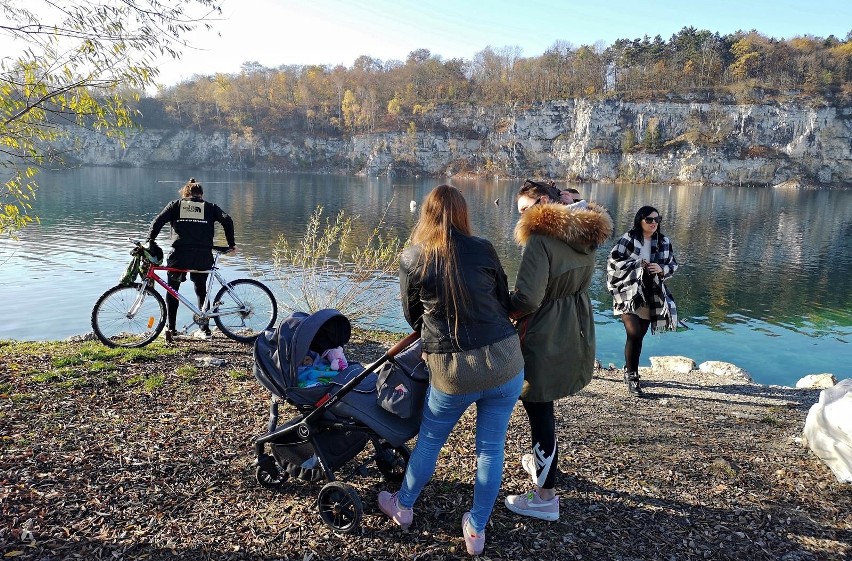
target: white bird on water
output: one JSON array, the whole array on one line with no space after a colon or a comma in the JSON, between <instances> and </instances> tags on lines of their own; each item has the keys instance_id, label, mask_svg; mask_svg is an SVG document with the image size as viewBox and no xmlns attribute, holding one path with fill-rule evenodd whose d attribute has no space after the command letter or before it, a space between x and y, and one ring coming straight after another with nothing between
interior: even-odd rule
<instances>
[{"instance_id":1,"label":"white bird on water","mask_svg":"<svg viewBox=\"0 0 852 561\"><path fill-rule=\"evenodd\" d=\"M410 211L413 212L416 210L417 203L415 202L417 201L412 200L410 203Z\"/></svg>"}]
</instances>

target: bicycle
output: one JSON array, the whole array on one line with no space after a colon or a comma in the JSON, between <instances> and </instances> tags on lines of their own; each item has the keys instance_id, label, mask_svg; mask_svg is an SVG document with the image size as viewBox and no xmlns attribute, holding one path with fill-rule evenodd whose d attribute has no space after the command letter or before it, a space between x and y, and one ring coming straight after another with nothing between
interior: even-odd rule
<instances>
[{"instance_id":1,"label":"bicycle","mask_svg":"<svg viewBox=\"0 0 852 561\"><path fill-rule=\"evenodd\" d=\"M193 322L182 329L185 334L192 325L205 326L211 318L223 334L236 341L248 343L254 341L259 334L273 326L277 316L277 303L271 291L264 284L252 279L240 279L228 282L220 274L217 265L220 256L230 251L227 247L213 246L214 261L210 271L193 271L165 266L153 261L140 241L131 239L134 249L130 252L139 262L138 268L126 274L122 283L107 290L97 301L92 311L91 322L95 336L106 346L131 348L145 346L157 338L165 326L166 310L164 298L154 289L155 282L193 312ZM161 271L188 272L208 272L207 295L201 309L170 286L157 274ZM214 279L222 287L210 302ZM141 282L134 282L137 273L141 276Z\"/></svg>"}]
</instances>

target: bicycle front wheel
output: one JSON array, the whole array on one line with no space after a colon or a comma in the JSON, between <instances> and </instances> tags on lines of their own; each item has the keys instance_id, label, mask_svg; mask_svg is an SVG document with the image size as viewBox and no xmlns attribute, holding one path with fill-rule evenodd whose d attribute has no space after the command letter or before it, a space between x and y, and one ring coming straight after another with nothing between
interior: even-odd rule
<instances>
[{"instance_id":1,"label":"bicycle front wheel","mask_svg":"<svg viewBox=\"0 0 852 561\"><path fill-rule=\"evenodd\" d=\"M92 312L91 322L94 333L103 344L110 347L142 347L155 340L162 330L166 319L165 304L162 296L150 287L136 283L126 286L120 285L107 290L97 301Z\"/></svg>"},{"instance_id":2,"label":"bicycle front wheel","mask_svg":"<svg viewBox=\"0 0 852 561\"><path fill-rule=\"evenodd\" d=\"M277 303L271 291L263 284L252 279L240 279L228 283L216 295L214 306L214 320L217 326L227 337L242 342L252 342L261 332L274 326L277 315Z\"/></svg>"}]
</instances>

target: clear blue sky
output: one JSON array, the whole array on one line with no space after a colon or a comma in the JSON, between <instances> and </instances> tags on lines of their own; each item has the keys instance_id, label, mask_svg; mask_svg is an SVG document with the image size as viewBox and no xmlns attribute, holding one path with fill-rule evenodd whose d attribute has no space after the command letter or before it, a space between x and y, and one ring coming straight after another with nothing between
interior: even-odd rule
<instances>
[{"instance_id":1,"label":"clear blue sky","mask_svg":"<svg viewBox=\"0 0 852 561\"><path fill-rule=\"evenodd\" d=\"M720 0L703 2L692 0L491 0L224 0L222 20L214 22L215 33L198 32L189 37L196 48L186 50L182 60L161 65L160 83L170 85L197 74L236 73L244 61L255 61L272 68L285 64L351 64L360 54L383 60L404 60L411 51L422 47L446 59L459 57L469 60L486 47L520 46L522 56L537 56L559 39L575 45L610 44L617 39L659 35L666 41L686 25L725 34L740 30L754 30L779 39L804 35L845 37L852 28L852 0Z\"/></svg>"}]
</instances>

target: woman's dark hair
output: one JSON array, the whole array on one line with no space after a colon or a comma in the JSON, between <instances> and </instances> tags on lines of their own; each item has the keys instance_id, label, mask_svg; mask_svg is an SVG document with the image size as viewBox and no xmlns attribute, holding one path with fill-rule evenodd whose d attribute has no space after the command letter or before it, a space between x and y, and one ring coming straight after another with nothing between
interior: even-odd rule
<instances>
[{"instance_id":1,"label":"woman's dark hair","mask_svg":"<svg viewBox=\"0 0 852 561\"><path fill-rule=\"evenodd\" d=\"M660 215L659 211L654 207L646 205L641 207L636 213L634 219L632 228L629 233L635 237L641 239L644 235L642 228L642 220L653 213L657 213L658 217ZM663 236L659 222L654 236Z\"/></svg>"},{"instance_id":2,"label":"woman's dark hair","mask_svg":"<svg viewBox=\"0 0 852 561\"><path fill-rule=\"evenodd\" d=\"M522 196L528 196L537 200L540 196L545 195L549 197L551 202L555 203L560 201L560 191L555 185L554 181L534 181L528 178L522 186L516 196L516 201Z\"/></svg>"},{"instance_id":3,"label":"woman's dark hair","mask_svg":"<svg viewBox=\"0 0 852 561\"><path fill-rule=\"evenodd\" d=\"M191 177L187 183L181 188L180 193L181 198L187 198L195 196L203 196L203 188L201 184L197 182L195 178Z\"/></svg>"}]
</instances>

